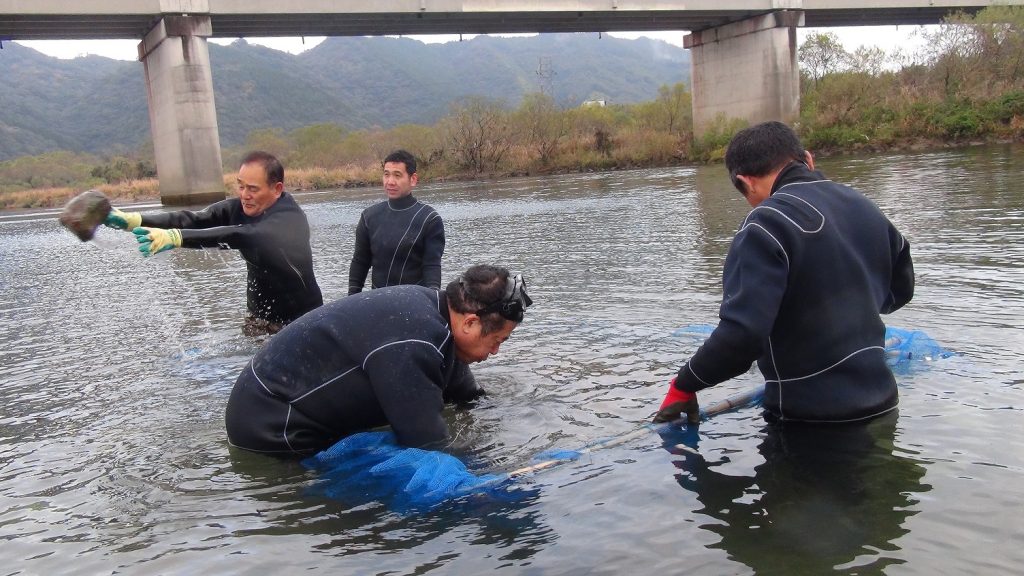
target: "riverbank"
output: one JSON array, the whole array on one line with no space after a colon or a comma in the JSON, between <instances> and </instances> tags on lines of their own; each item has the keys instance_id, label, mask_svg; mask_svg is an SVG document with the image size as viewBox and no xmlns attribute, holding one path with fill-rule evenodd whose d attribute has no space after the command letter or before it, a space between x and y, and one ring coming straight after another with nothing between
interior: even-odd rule
<instances>
[{"instance_id":1,"label":"riverbank","mask_svg":"<svg viewBox=\"0 0 1024 576\"><path fill-rule=\"evenodd\" d=\"M330 189L362 188L377 185L379 168L347 167L336 169L309 168L286 171L286 189L293 191L306 191ZM72 198L85 190L68 187L51 187L0 193L0 211L11 211L29 209L44 209L61 207ZM116 205L152 202L160 202L159 182L157 178L130 180L115 184L103 184L93 187L108 197ZM237 173L226 173L223 178L225 197L233 195Z\"/></svg>"},{"instance_id":2,"label":"riverbank","mask_svg":"<svg viewBox=\"0 0 1024 576\"><path fill-rule=\"evenodd\" d=\"M331 169L314 168L286 170L285 189L292 192L305 192L321 190L361 189L380 185L380 167ZM0 211L12 211L28 209L49 209L61 207L84 190L67 187L52 187L0 193ZM599 166L582 166L576 170L558 169L542 171L475 174L463 172L432 175L427 170L422 176L421 182L483 181L522 176L564 174L610 170L618 170L667 166L663 164L632 163L628 165ZM157 177L127 181L116 184L103 184L93 187L105 195L116 205L152 202L160 202L159 182ZM234 195L236 172L224 174L224 189L226 198ZM687 165L693 163L676 163L669 166Z\"/></svg>"},{"instance_id":3,"label":"riverbank","mask_svg":"<svg viewBox=\"0 0 1024 576\"><path fill-rule=\"evenodd\" d=\"M379 185L379 166L357 166L330 169L318 168L301 168L286 171L286 189L295 192L325 190L362 189ZM703 163L682 159L671 163L633 161L591 164L581 164L571 168L566 166L552 167L548 170L520 171L482 174L462 173L433 174L431 170L424 170L421 182L486 181L514 177L537 175L550 175L663 167L696 166ZM878 144L867 141L847 148L829 147L812 151L817 157L850 156L881 153L918 152L954 149L993 144L1007 144L1015 141L1004 139L960 141L916 140ZM53 187L0 193L0 211L15 211L29 209L51 209L61 207L84 190L70 187ZM116 206L160 201L159 181L155 177L112 184L103 184L93 187L109 197ZM224 174L225 198L234 194L236 173Z\"/></svg>"}]
</instances>

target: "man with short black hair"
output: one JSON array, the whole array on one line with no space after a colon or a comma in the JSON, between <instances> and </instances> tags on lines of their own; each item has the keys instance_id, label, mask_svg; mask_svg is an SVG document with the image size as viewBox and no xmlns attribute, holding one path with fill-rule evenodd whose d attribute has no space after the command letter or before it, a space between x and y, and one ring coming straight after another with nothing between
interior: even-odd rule
<instances>
[{"instance_id":1,"label":"man with short black hair","mask_svg":"<svg viewBox=\"0 0 1024 576\"><path fill-rule=\"evenodd\" d=\"M389 154L383 161L383 185L388 199L364 210L357 224L353 257L350 264L348 294L362 292L368 274L372 267L371 288L405 284L416 284L436 289L440 289L441 275L441 261L445 246L444 222L434 209L416 199L411 192L418 182L417 166L414 156L405 150L398 150Z\"/></svg>"},{"instance_id":2,"label":"man with short black hair","mask_svg":"<svg viewBox=\"0 0 1024 576\"><path fill-rule=\"evenodd\" d=\"M695 392L744 373L755 359L766 382L763 404L766 418L773 421L840 422L867 420L895 409L898 399L895 380L887 365L884 347L885 326L879 315L895 311L911 300L914 290L914 272L908 241L867 197L856 190L831 181L814 169L814 160L791 128L779 122L765 122L738 132L727 147L725 160L732 182L753 208L736 234L724 264L723 295L718 326L674 379L654 421L672 421L686 413L692 422L699 418Z\"/></svg>"},{"instance_id":3,"label":"man with short black hair","mask_svg":"<svg viewBox=\"0 0 1024 576\"><path fill-rule=\"evenodd\" d=\"M239 250L247 265L247 301L248 315L242 330L248 335L274 334L288 323L324 302L313 272L309 225L305 214L292 196L284 190L284 168L276 157L266 152L254 151L247 154L241 162L237 179L237 197L217 202L198 212L184 211L145 214L112 210L104 223L108 226L133 232L145 257L178 247L195 248L217 247Z\"/></svg>"},{"instance_id":4,"label":"man with short black hair","mask_svg":"<svg viewBox=\"0 0 1024 576\"><path fill-rule=\"evenodd\" d=\"M441 447L449 440L449 431L442 414L444 403L468 402L483 393L464 366L496 354L523 318L525 310L532 303L521 277L497 266L477 265L470 268L443 291L412 285L400 285L368 291L331 302L293 322L265 344L237 378L226 408L226 427L230 443L238 448L279 455L306 455L323 450L347 435L389 424L400 444L418 447Z\"/></svg>"}]
</instances>

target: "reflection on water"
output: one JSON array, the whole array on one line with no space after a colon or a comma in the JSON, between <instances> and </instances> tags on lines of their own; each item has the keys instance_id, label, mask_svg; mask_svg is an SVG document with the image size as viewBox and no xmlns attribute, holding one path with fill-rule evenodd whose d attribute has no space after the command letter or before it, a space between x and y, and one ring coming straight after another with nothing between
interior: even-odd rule
<instances>
[{"instance_id":1,"label":"reflection on water","mask_svg":"<svg viewBox=\"0 0 1024 576\"><path fill-rule=\"evenodd\" d=\"M719 467L731 461L727 451L712 450L700 455L677 447L699 448L699 430L663 434L666 447L675 455L676 479L682 488L694 492L702 507L694 512L708 519L699 526L721 537L714 545L760 574L824 574L835 569L854 572L867 565L875 571L904 561L887 555L899 549L893 542L910 531L905 525L920 497L931 488L921 482L926 470L921 463L894 449L897 413L891 413L864 426L822 426L794 424L767 425L758 450L763 461L754 467L752 475L734 475L719 472Z\"/></svg>"},{"instance_id":2,"label":"reflection on water","mask_svg":"<svg viewBox=\"0 0 1024 576\"><path fill-rule=\"evenodd\" d=\"M104 229L94 243L81 244L50 216L0 218L0 382L5 400L0 415L0 557L10 573L265 573L313 570L347 573L582 573L811 574L833 571L853 574L1021 573L1024 549L1004 544L1024 539L1016 513L1024 499L1018 480L1024 466L1022 430L1021 322L1024 317L1024 199L1016 186L1024 171L1024 148L1002 146L936 153L818 160L826 174L863 189L911 240L919 280L915 300L887 320L898 327L923 330L958 356L898 376L901 400L898 419L811 434L767 427L753 409L720 416L674 442L696 444L701 456L666 452L657 436L593 453L578 461L521 480L513 497L453 502L431 510L405 515L376 500L329 500L310 494L315 477L301 466L228 449L223 432L223 407L236 374L260 344L240 334L245 304L245 266L235 252L178 250L143 260L129 236ZM446 279L473 263L495 261L525 274L536 303L500 355L475 369L488 394L474 409L448 412L450 426L472 449L471 467L491 473L519 468L545 448L576 448L593 440L629 432L650 417L672 372L700 342L671 335L679 327L716 321L724 252L748 208L718 166L420 186L418 194L445 218L448 241L443 274ZM300 194L312 227L315 269L326 299L344 295L355 224L362 209L380 198L377 190ZM759 383L753 372L701 394L709 402Z\"/></svg>"}]
</instances>

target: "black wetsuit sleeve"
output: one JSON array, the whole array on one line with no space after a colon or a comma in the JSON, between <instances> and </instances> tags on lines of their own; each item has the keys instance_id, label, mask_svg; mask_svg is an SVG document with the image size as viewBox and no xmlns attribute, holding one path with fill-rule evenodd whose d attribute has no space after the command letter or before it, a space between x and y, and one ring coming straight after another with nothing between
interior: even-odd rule
<instances>
[{"instance_id":1,"label":"black wetsuit sleeve","mask_svg":"<svg viewBox=\"0 0 1024 576\"><path fill-rule=\"evenodd\" d=\"M893 228L891 232L893 248L893 270L889 296L883 304L880 313L887 314L897 310L909 302L913 297L915 285L915 275L910 250L910 244L902 235Z\"/></svg>"},{"instance_id":2,"label":"black wetsuit sleeve","mask_svg":"<svg viewBox=\"0 0 1024 576\"><path fill-rule=\"evenodd\" d=\"M258 227L266 228L266 223L274 219L267 218L257 224L239 225L232 225L232 213L230 201L225 200L211 205L198 212L182 211L163 213L144 214L142 220L143 226L180 229L182 234L182 246L189 248L212 247L226 245L235 249L250 247L257 243L252 239Z\"/></svg>"},{"instance_id":3,"label":"black wetsuit sleeve","mask_svg":"<svg viewBox=\"0 0 1024 576\"><path fill-rule=\"evenodd\" d=\"M421 285L434 289L441 289L441 262L445 246L445 237L444 226L442 218L436 212L430 215L429 229L423 243L422 268L422 276Z\"/></svg>"},{"instance_id":4,"label":"black wetsuit sleeve","mask_svg":"<svg viewBox=\"0 0 1024 576\"><path fill-rule=\"evenodd\" d=\"M693 392L722 382L745 372L761 354L770 334L787 287L788 261L785 251L775 237L758 224L749 224L735 236L727 258L723 278L723 300L719 311L720 322L707 340L679 371L675 386L683 390Z\"/></svg>"},{"instance_id":5,"label":"black wetsuit sleeve","mask_svg":"<svg viewBox=\"0 0 1024 576\"><path fill-rule=\"evenodd\" d=\"M182 246L187 248L220 247L227 246L233 249L251 248L260 244L257 238L260 234L258 229L259 224L226 226L202 229L182 229Z\"/></svg>"},{"instance_id":6,"label":"black wetsuit sleeve","mask_svg":"<svg viewBox=\"0 0 1024 576\"><path fill-rule=\"evenodd\" d=\"M369 235L365 222L365 214L360 216L356 227L354 249L353 256L350 264L349 275L348 293L349 295L361 292L364 286L368 272L371 266L372 258Z\"/></svg>"},{"instance_id":7,"label":"black wetsuit sleeve","mask_svg":"<svg viewBox=\"0 0 1024 576\"><path fill-rule=\"evenodd\" d=\"M187 229L202 229L229 225L231 221L231 210L229 201L226 200L212 204L199 212L187 211L181 211L161 213L150 213L142 214L142 225L146 227Z\"/></svg>"},{"instance_id":8,"label":"black wetsuit sleeve","mask_svg":"<svg viewBox=\"0 0 1024 576\"><path fill-rule=\"evenodd\" d=\"M450 432L442 416L443 409L441 355L432 345L422 341L411 340L387 345L374 352L364 361L363 368L367 374L375 395L399 443L407 446L420 447L428 446L439 447L446 444Z\"/></svg>"},{"instance_id":9,"label":"black wetsuit sleeve","mask_svg":"<svg viewBox=\"0 0 1024 576\"><path fill-rule=\"evenodd\" d=\"M301 220L301 213L285 211L267 212L263 218L253 223L228 225L187 227L181 227L182 246L188 248L221 247L227 246L232 249L242 250L256 248L265 248L280 243L282 234L301 229L305 222ZM175 227L175 222L172 222L170 227Z\"/></svg>"}]
</instances>

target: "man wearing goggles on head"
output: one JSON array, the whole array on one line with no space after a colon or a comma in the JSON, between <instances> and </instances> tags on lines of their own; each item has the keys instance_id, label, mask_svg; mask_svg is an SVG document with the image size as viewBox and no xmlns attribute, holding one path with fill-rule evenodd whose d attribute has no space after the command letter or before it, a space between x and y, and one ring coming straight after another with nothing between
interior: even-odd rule
<instances>
[{"instance_id":1,"label":"man wearing goggles on head","mask_svg":"<svg viewBox=\"0 0 1024 576\"><path fill-rule=\"evenodd\" d=\"M475 314L481 317L491 313L497 313L504 318L518 323L522 321L525 309L532 304L532 299L525 293L525 282L521 275L516 275L506 283L506 291L501 298L476 311ZM464 293L469 289L464 278L460 278L459 282Z\"/></svg>"},{"instance_id":2,"label":"man wearing goggles on head","mask_svg":"<svg viewBox=\"0 0 1024 576\"><path fill-rule=\"evenodd\" d=\"M436 447L447 442L449 435L442 413L444 404L470 401L483 393L462 365L482 361L495 354L522 320L526 308L532 304L522 277L497 266L475 265L441 291L414 285L393 286L360 293L338 300L302 316L265 344L238 376L226 408L226 426L230 444L241 448L280 455L307 455L325 449L349 434L390 424L399 442L407 446Z\"/></svg>"}]
</instances>

